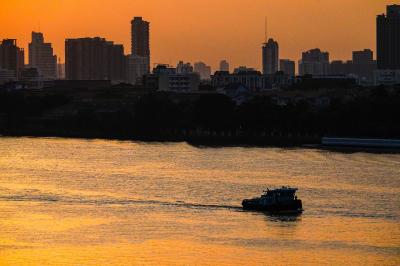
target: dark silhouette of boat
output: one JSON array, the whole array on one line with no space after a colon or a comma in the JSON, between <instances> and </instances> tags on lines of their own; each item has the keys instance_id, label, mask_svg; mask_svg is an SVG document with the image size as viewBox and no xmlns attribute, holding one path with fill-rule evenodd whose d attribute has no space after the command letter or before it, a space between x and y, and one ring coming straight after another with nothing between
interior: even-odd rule
<instances>
[{"instance_id":1,"label":"dark silhouette of boat","mask_svg":"<svg viewBox=\"0 0 400 266\"><path fill-rule=\"evenodd\" d=\"M245 199L242 203L243 209L248 210L252 210L263 211L272 213L293 214L297 214L303 212L302 205L302 201L297 198L296 194L297 188L284 187L276 189L271 190L267 189L260 197L251 199Z\"/></svg>"}]
</instances>

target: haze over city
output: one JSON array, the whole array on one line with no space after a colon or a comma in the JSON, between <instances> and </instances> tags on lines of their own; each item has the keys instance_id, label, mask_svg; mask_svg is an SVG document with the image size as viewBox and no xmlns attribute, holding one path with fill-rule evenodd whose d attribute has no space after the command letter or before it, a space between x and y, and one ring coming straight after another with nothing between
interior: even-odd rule
<instances>
[{"instance_id":1,"label":"haze over city","mask_svg":"<svg viewBox=\"0 0 400 266\"><path fill-rule=\"evenodd\" d=\"M385 12L386 4L393 4L393 1L379 0L337 0L333 1L299 0L276 1L268 0L252 0L250 5L238 0L195 0L191 1L177 0L166 1L158 0L129 0L101 1L89 0L81 1L75 0L65 1L39 0L35 1L15 0L0 2L0 22L2 26L0 38L17 38L18 45L26 49L33 30L44 32L48 41L53 43L56 55L64 62L64 46L66 38L91 37L100 36L124 45L126 54L130 53L130 21L134 15L142 16L151 22L151 39L152 63L167 63L174 64L180 60L193 62L202 60L217 70L220 59L227 59L232 66L244 65L261 69L260 49L265 37L264 20L268 16L268 36L279 41L281 57L297 61L301 56L302 51L318 47L329 52L332 59L350 60L352 51L367 48L376 50L375 27L375 16ZM19 16L14 16L17 9Z\"/></svg>"}]
</instances>

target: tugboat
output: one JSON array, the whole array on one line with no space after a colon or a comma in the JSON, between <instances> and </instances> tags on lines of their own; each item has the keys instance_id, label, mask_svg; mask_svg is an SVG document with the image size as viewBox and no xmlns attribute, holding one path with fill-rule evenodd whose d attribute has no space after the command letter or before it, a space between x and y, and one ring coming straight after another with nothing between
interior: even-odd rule
<instances>
[{"instance_id":1,"label":"tugboat","mask_svg":"<svg viewBox=\"0 0 400 266\"><path fill-rule=\"evenodd\" d=\"M296 194L297 188L292 188L284 186L281 188L271 190L267 189L260 197L251 199L245 199L242 203L243 209L248 210L252 210L263 211L273 213L284 213L297 214L303 212L302 205L302 201L297 198Z\"/></svg>"}]
</instances>

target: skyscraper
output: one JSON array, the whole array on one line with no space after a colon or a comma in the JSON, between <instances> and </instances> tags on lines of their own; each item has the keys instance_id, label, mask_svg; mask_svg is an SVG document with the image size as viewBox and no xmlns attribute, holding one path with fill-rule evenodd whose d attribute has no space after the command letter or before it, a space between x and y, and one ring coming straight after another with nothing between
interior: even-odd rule
<instances>
[{"instance_id":1,"label":"skyscraper","mask_svg":"<svg viewBox=\"0 0 400 266\"><path fill-rule=\"evenodd\" d=\"M112 41L107 41L103 38L96 37L96 38L67 39L65 43L65 63L66 79L73 80L102 80L121 81L125 80L125 62L124 49L122 45L115 45Z\"/></svg>"},{"instance_id":2,"label":"skyscraper","mask_svg":"<svg viewBox=\"0 0 400 266\"><path fill-rule=\"evenodd\" d=\"M266 75L270 75L274 74L278 71L279 59L279 47L278 43L271 38L270 38L267 43L264 44L262 48L262 54L263 74Z\"/></svg>"},{"instance_id":3,"label":"skyscraper","mask_svg":"<svg viewBox=\"0 0 400 266\"><path fill-rule=\"evenodd\" d=\"M42 33L36 32L32 32L32 40L29 44L29 66L32 68L36 68L40 76L46 79L57 79L57 57L53 53L53 49L51 43L44 43L44 38Z\"/></svg>"},{"instance_id":4,"label":"skyscraper","mask_svg":"<svg viewBox=\"0 0 400 266\"><path fill-rule=\"evenodd\" d=\"M142 57L146 61L147 65L146 69L148 74L150 71L150 23L142 19L142 17L135 17L131 22L131 55L135 57Z\"/></svg>"},{"instance_id":5,"label":"skyscraper","mask_svg":"<svg viewBox=\"0 0 400 266\"><path fill-rule=\"evenodd\" d=\"M230 71L230 67L228 62L226 60L222 60L220 63L220 71L228 72Z\"/></svg>"},{"instance_id":6,"label":"skyscraper","mask_svg":"<svg viewBox=\"0 0 400 266\"><path fill-rule=\"evenodd\" d=\"M377 59L378 69L383 69L381 70L390 69L394 70L396 69L400 69L400 5L391 5L387 7L387 14L377 15Z\"/></svg>"}]
</instances>

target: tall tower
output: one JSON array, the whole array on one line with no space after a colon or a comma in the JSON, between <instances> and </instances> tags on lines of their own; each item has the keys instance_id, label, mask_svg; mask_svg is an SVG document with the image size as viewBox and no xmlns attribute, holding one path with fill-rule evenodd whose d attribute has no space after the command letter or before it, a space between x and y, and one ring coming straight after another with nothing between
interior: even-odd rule
<instances>
[{"instance_id":1,"label":"tall tower","mask_svg":"<svg viewBox=\"0 0 400 266\"><path fill-rule=\"evenodd\" d=\"M274 74L278 71L279 59L279 47L278 42L274 41L275 40L271 38L263 45L262 50L262 54L263 74L266 75L270 75Z\"/></svg>"},{"instance_id":2,"label":"tall tower","mask_svg":"<svg viewBox=\"0 0 400 266\"><path fill-rule=\"evenodd\" d=\"M377 15L377 57L378 69L386 70L385 69L391 70L400 69L400 5L391 5L387 7L387 14Z\"/></svg>"},{"instance_id":3,"label":"tall tower","mask_svg":"<svg viewBox=\"0 0 400 266\"><path fill-rule=\"evenodd\" d=\"M131 52L132 56L142 58L146 62L147 66L146 65L147 72L150 72L150 23L142 19L142 17L135 17L131 22Z\"/></svg>"}]
</instances>

